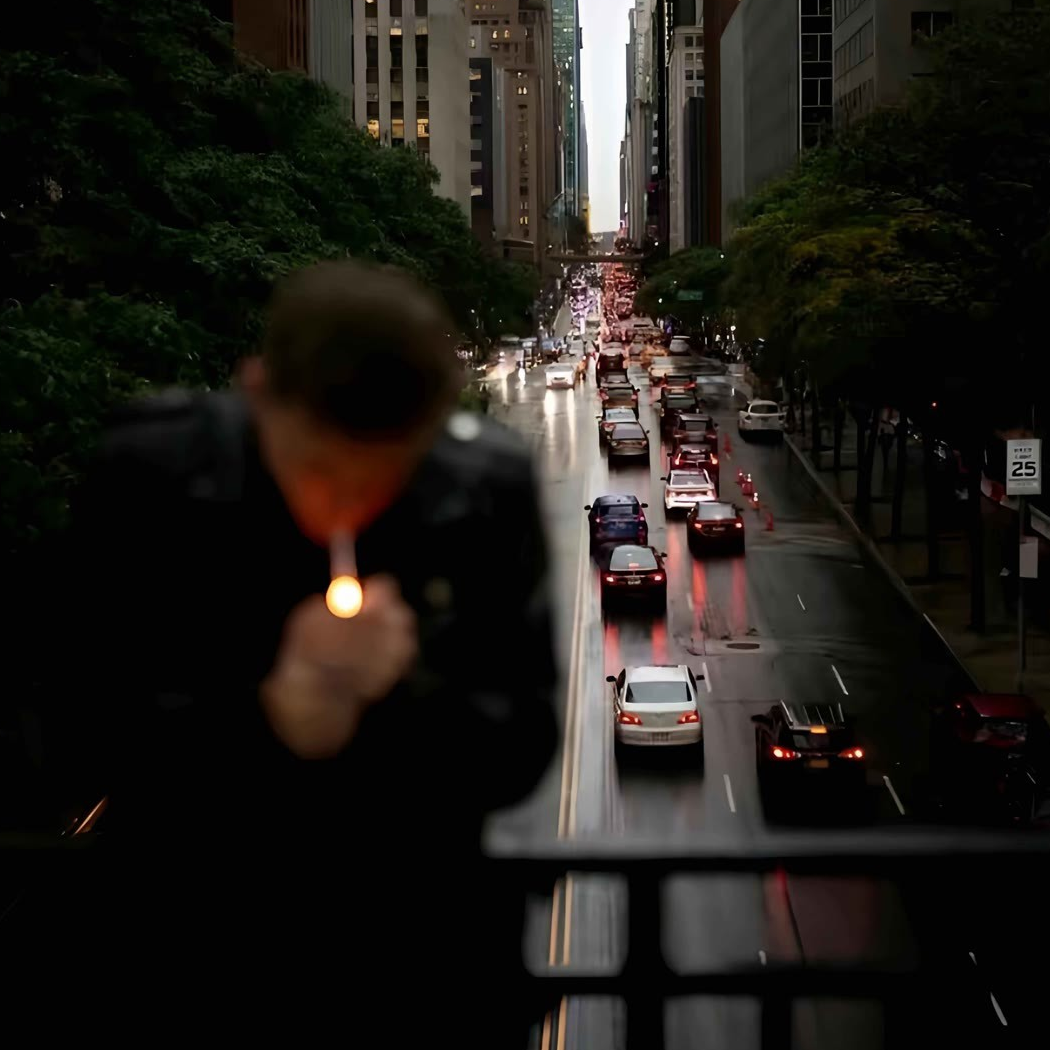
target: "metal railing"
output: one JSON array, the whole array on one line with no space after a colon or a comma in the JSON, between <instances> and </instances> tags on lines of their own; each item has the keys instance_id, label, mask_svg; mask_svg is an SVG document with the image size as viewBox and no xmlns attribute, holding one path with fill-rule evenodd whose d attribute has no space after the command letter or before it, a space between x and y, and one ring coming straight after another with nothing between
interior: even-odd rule
<instances>
[{"instance_id":1,"label":"metal railing","mask_svg":"<svg viewBox=\"0 0 1050 1050\"><path fill-rule=\"evenodd\" d=\"M951 885L964 873L967 884L986 887L1022 869L1029 880L1050 875L1050 837L1044 833L973 831L914 827L886 832L824 832L792 835L762 843L724 841L708 836L693 846L663 849L652 844L613 840L539 842L491 841L488 852L496 875L528 893L548 892L558 879L588 875L620 876L627 888L627 951L622 965L615 969L595 970L573 965L529 971L530 999L539 1014L556 1012L564 997L620 998L627 1008L626 1050L663 1050L666 1003L677 998L701 996L749 997L760 1001L761 1050L788 1050L792 1046L793 1006L800 999L825 997L877 1001L884 1010L884 1047L909 1045L918 998L945 975L930 957L894 965L779 964L771 960L754 968L688 973L675 970L667 963L662 935L665 924L664 883L672 877L709 874L878 877L895 881L919 878L928 884Z\"/></svg>"}]
</instances>

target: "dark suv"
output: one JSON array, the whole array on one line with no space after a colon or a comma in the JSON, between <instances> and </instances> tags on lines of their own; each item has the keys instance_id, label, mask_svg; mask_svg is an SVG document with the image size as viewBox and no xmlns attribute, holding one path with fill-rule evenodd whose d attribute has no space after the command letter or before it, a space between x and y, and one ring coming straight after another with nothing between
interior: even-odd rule
<instances>
[{"instance_id":1,"label":"dark suv","mask_svg":"<svg viewBox=\"0 0 1050 1050\"><path fill-rule=\"evenodd\" d=\"M588 520L591 550L606 543L648 545L648 524L643 511L649 504L641 502L633 494L602 495L584 508L588 512Z\"/></svg>"}]
</instances>

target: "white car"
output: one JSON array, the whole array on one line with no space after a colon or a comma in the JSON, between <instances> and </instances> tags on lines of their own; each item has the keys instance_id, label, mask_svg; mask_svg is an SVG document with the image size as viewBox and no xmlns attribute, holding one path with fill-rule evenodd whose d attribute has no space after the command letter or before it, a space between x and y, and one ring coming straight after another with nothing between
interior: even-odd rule
<instances>
[{"instance_id":1,"label":"white car","mask_svg":"<svg viewBox=\"0 0 1050 1050\"><path fill-rule=\"evenodd\" d=\"M559 362L548 365L545 370L546 384L548 388L564 387L571 388L575 387L579 373L575 364L570 362Z\"/></svg>"},{"instance_id":2,"label":"white car","mask_svg":"<svg viewBox=\"0 0 1050 1050\"><path fill-rule=\"evenodd\" d=\"M675 510L690 510L696 503L717 501L717 495L715 486L706 470L690 471L672 471L665 479L665 492L664 496L665 510L669 513Z\"/></svg>"},{"instance_id":3,"label":"white car","mask_svg":"<svg viewBox=\"0 0 1050 1050\"><path fill-rule=\"evenodd\" d=\"M775 402L767 400L756 400L749 403L747 407L738 412L738 429L741 435L758 432L770 432L783 434L786 416L786 411Z\"/></svg>"},{"instance_id":4,"label":"white car","mask_svg":"<svg viewBox=\"0 0 1050 1050\"><path fill-rule=\"evenodd\" d=\"M626 745L656 746L703 745L703 724L699 710L697 680L687 665L651 665L624 668L618 676L608 676L613 702L614 739L618 749Z\"/></svg>"}]
</instances>

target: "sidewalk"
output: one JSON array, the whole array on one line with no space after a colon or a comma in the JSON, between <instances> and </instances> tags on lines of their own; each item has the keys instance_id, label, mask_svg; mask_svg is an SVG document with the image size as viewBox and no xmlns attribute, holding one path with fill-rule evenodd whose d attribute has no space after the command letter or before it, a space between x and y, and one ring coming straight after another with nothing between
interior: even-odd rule
<instances>
[{"instance_id":1,"label":"sidewalk","mask_svg":"<svg viewBox=\"0 0 1050 1050\"><path fill-rule=\"evenodd\" d=\"M989 692L1016 692L1018 636L1014 594L999 574L1016 539L1017 515L982 498L986 608L986 629L981 634L970 629L970 550L966 526L967 502L945 503L938 542L941 576L933 582L929 577L926 537L926 501L921 447L909 441L902 515L902 537L896 544L890 540L896 448L890 456L889 469L884 471L881 452L877 449L872 484L871 522L863 529L853 517L858 475L855 425L850 421L845 429L840 472L833 471L831 450L822 450L818 468L811 455L811 428L807 426L807 436L785 434L785 444L806 468L817 487L910 604L927 617L979 686ZM1045 619L1046 609L1037 607L1037 581L1026 581L1027 663L1023 689L1050 712L1050 638Z\"/></svg>"}]
</instances>

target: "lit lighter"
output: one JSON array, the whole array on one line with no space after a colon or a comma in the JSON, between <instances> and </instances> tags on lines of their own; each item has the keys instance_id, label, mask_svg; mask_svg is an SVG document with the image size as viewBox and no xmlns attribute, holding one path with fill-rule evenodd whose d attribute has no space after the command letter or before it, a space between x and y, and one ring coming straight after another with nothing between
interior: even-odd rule
<instances>
[{"instance_id":1,"label":"lit lighter","mask_svg":"<svg viewBox=\"0 0 1050 1050\"><path fill-rule=\"evenodd\" d=\"M360 612L363 602L363 593L361 585L356 575L357 569L353 538L346 532L337 532L331 537L330 546L331 583L326 593L326 603L329 610L336 617L347 619L354 617Z\"/></svg>"}]
</instances>

